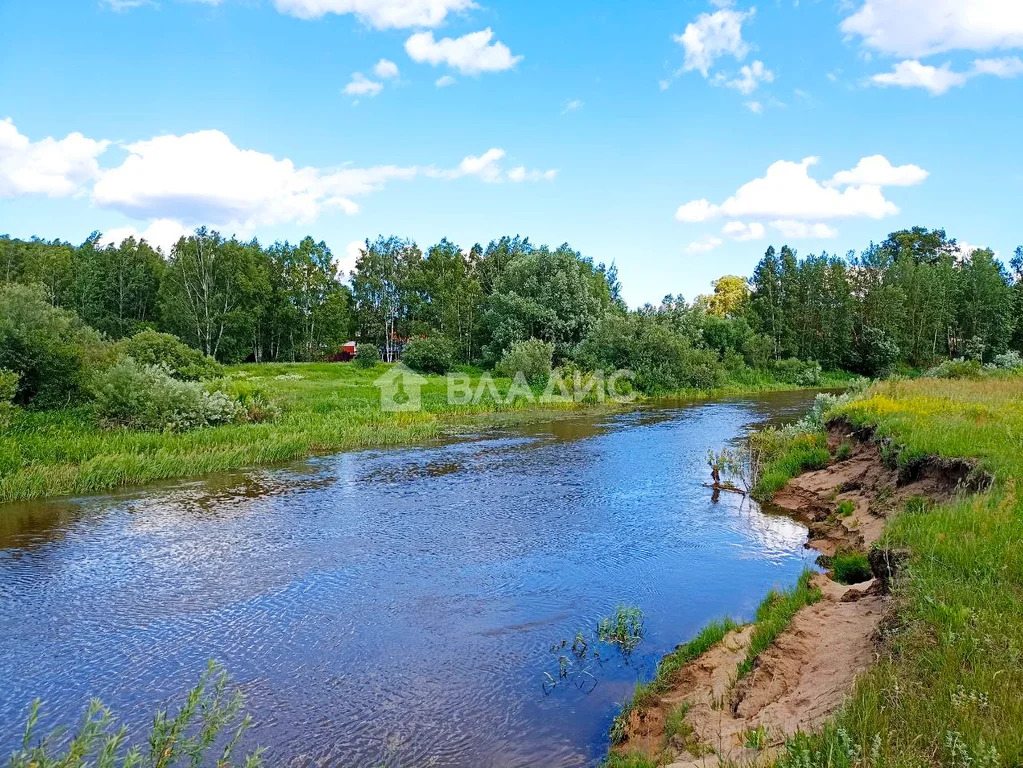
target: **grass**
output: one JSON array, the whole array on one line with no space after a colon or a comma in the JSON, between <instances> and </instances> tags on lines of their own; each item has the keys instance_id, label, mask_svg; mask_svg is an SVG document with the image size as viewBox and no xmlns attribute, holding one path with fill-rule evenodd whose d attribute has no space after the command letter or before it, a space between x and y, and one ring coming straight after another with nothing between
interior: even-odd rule
<instances>
[{"instance_id":1,"label":"grass","mask_svg":"<svg viewBox=\"0 0 1023 768\"><path fill-rule=\"evenodd\" d=\"M839 552L830 559L830 570L835 581L845 585L860 583L871 578L871 568L867 556L859 552Z\"/></svg>"},{"instance_id":2,"label":"grass","mask_svg":"<svg viewBox=\"0 0 1023 768\"><path fill-rule=\"evenodd\" d=\"M791 479L806 470L825 467L831 459L825 435L816 433L801 433L794 435L777 437L783 444L765 446L768 459L751 494L758 500L768 500Z\"/></svg>"},{"instance_id":3,"label":"grass","mask_svg":"<svg viewBox=\"0 0 1023 768\"><path fill-rule=\"evenodd\" d=\"M641 642L643 634L643 623L642 612L638 607L632 606L619 605L616 609L614 616L602 618L598 624L598 636L601 642L617 645L626 653L633 651Z\"/></svg>"},{"instance_id":4,"label":"grass","mask_svg":"<svg viewBox=\"0 0 1023 768\"><path fill-rule=\"evenodd\" d=\"M805 570L794 587L785 591L772 590L757 609L755 625L746 657L737 669L737 679L741 679L753 669L759 655L768 648L787 626L797 611L803 607L817 602L821 597L821 591L809 584L814 571Z\"/></svg>"},{"instance_id":5,"label":"grass","mask_svg":"<svg viewBox=\"0 0 1023 768\"><path fill-rule=\"evenodd\" d=\"M839 515L845 517L851 516L855 511L856 507L854 502L848 499L845 499L838 502L836 510Z\"/></svg>"},{"instance_id":6,"label":"grass","mask_svg":"<svg viewBox=\"0 0 1023 768\"><path fill-rule=\"evenodd\" d=\"M903 465L924 456L972 457L995 476L994 486L986 493L936 505L910 500L908 509L888 522L882 545L909 550L906 576L895 583L895 621L889 626L879 662L860 679L849 702L822 733L794 738L780 764L788 768L843 768L855 766L906 768L929 765L987 768L1023 764L1023 618L1023 499L1019 494L1023 473L1023 376L1003 376L978 379L900 381L875 386L863 398L839 409L856 426L874 426L879 436L894 441L893 459Z\"/></svg>"},{"instance_id":7,"label":"grass","mask_svg":"<svg viewBox=\"0 0 1023 768\"><path fill-rule=\"evenodd\" d=\"M473 405L449 405L445 377L428 375L422 391L423 411L399 413L381 411L375 380L389 369L382 363L366 370L350 364L298 363L229 366L228 373L239 386L262 391L284 407L284 415L272 422L221 426L182 433L159 433L120 429L102 430L88 407L50 411L13 411L9 424L0 430L0 502L109 490L116 487L177 477L196 476L248 466L272 464L346 449L411 443L490 425L540 417L544 412L590 407L613 407L570 402L536 405L523 398L511 404L498 403L490 393ZM691 398L793 388L762 373L748 374L713 392L681 391L673 397ZM839 386L849 378L843 374L828 374L821 386ZM502 398L513 382L507 379L493 379ZM482 371L466 368L475 386Z\"/></svg>"}]
</instances>

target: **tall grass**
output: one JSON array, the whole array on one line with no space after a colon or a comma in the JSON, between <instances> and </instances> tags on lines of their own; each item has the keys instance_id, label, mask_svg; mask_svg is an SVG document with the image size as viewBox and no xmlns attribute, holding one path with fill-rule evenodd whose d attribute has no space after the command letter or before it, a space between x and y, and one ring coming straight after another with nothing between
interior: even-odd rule
<instances>
[{"instance_id":1,"label":"tall grass","mask_svg":"<svg viewBox=\"0 0 1023 768\"><path fill-rule=\"evenodd\" d=\"M234 381L262 391L283 406L283 416L271 422L219 426L178 433L158 433L124 429L101 430L93 413L86 408L34 412L15 409L9 423L0 427L0 502L97 491L175 477L196 476L248 466L278 463L303 457L354 448L419 442L443 434L514 420L528 419L544 412L595 406L589 403L533 404L523 397L510 404L496 401L490 392L470 405L449 405L445 377L427 376L422 392L422 412L382 412L375 380L388 369L382 363L367 369L345 364L296 363L234 366L227 371ZM732 383L718 391L676 393L688 397L793 387L760 376L754 383ZM496 377L496 389L503 399L513 382ZM465 368L476 384L482 371Z\"/></svg>"},{"instance_id":2,"label":"tall grass","mask_svg":"<svg viewBox=\"0 0 1023 768\"><path fill-rule=\"evenodd\" d=\"M56 729L46 734L37 735L41 706L37 700L30 709L20 748L10 754L8 768L172 768L196 767L208 764L223 768L239 765L251 768L261 765L260 750L241 757L240 763L234 760L240 739L251 723L251 717L241 714L244 700L240 691L228 694L228 676L212 661L176 713L158 710L145 743L130 743L127 726L118 724L111 711L95 700L90 704L77 728L70 731Z\"/></svg>"},{"instance_id":3,"label":"tall grass","mask_svg":"<svg viewBox=\"0 0 1023 768\"><path fill-rule=\"evenodd\" d=\"M780 763L787 768L936 765L981 768L1023 764L1023 566L1023 501L1018 494L1023 473L1023 376L1008 376L969 380L924 380L897 382L876 386L863 399L841 407L840 413L857 425L869 425L899 446L893 458L905 464L924 456L973 457L996 476L995 486L987 493L939 505L911 504L912 509L889 521L882 544L911 552L905 577L896 582L896 617L889 628L880 661L861 678L849 702L822 733L795 738Z\"/></svg>"}]
</instances>

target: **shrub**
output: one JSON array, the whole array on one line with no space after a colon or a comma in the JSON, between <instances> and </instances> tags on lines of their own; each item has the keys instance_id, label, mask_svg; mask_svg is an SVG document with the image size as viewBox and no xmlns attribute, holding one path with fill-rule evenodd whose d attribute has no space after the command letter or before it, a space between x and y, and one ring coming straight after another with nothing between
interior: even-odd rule
<instances>
[{"instance_id":1,"label":"shrub","mask_svg":"<svg viewBox=\"0 0 1023 768\"><path fill-rule=\"evenodd\" d=\"M924 376L928 378L944 378L949 379L976 378L980 376L982 371L981 363L977 360L957 359L952 360L947 360L933 367L925 372Z\"/></svg>"},{"instance_id":2,"label":"shrub","mask_svg":"<svg viewBox=\"0 0 1023 768\"><path fill-rule=\"evenodd\" d=\"M12 402L17 391L18 382L20 377L15 372L5 369L0 368L0 426L5 426L9 423L12 407Z\"/></svg>"},{"instance_id":3,"label":"shrub","mask_svg":"<svg viewBox=\"0 0 1023 768\"><path fill-rule=\"evenodd\" d=\"M444 374L453 366L453 351L450 343L442 337L433 337L417 338L408 342L402 354L402 362L412 369L422 373Z\"/></svg>"},{"instance_id":4,"label":"shrub","mask_svg":"<svg viewBox=\"0 0 1023 768\"><path fill-rule=\"evenodd\" d=\"M232 379L226 382L227 389L232 399L241 405L245 412L245 422L258 423L276 420L282 415L283 410L279 403L263 388L249 381Z\"/></svg>"},{"instance_id":5,"label":"shrub","mask_svg":"<svg viewBox=\"0 0 1023 768\"><path fill-rule=\"evenodd\" d=\"M366 343L359 343L357 349L354 361L357 366L363 368L370 368L376 365L380 360L379 350L375 345Z\"/></svg>"},{"instance_id":6,"label":"shrub","mask_svg":"<svg viewBox=\"0 0 1023 768\"><path fill-rule=\"evenodd\" d=\"M843 584L853 584L862 582L871 578L871 570L867 556L858 552L840 552L831 559L830 566L834 579Z\"/></svg>"},{"instance_id":7,"label":"shrub","mask_svg":"<svg viewBox=\"0 0 1023 768\"><path fill-rule=\"evenodd\" d=\"M144 330L131 337L122 340L115 345L119 355L130 357L142 365L159 365L165 367L173 377L185 380L196 380L216 378L223 375L223 368L216 360L189 346L173 335L149 330Z\"/></svg>"},{"instance_id":8,"label":"shrub","mask_svg":"<svg viewBox=\"0 0 1023 768\"><path fill-rule=\"evenodd\" d=\"M14 401L43 408L64 406L87 398L94 372L108 364L112 357L110 347L95 330L89 327L74 313L51 306L42 287L8 284L0 288L0 366L19 375Z\"/></svg>"},{"instance_id":9,"label":"shrub","mask_svg":"<svg viewBox=\"0 0 1023 768\"><path fill-rule=\"evenodd\" d=\"M1016 370L1023 369L1023 357L1017 351L1010 351L1003 354L996 355L993 360L991 365L995 368L1001 370Z\"/></svg>"},{"instance_id":10,"label":"shrub","mask_svg":"<svg viewBox=\"0 0 1023 768\"><path fill-rule=\"evenodd\" d=\"M787 359L779 360L774 363L774 373L781 380L792 385L809 387L819 385L822 379L823 373L821 365L815 361L805 362L793 357Z\"/></svg>"},{"instance_id":11,"label":"shrub","mask_svg":"<svg viewBox=\"0 0 1023 768\"><path fill-rule=\"evenodd\" d=\"M860 362L863 373L873 377L883 378L891 373L900 355L900 350L898 346L888 333L881 329L870 327L864 327L860 339Z\"/></svg>"},{"instance_id":12,"label":"shrub","mask_svg":"<svg viewBox=\"0 0 1023 768\"><path fill-rule=\"evenodd\" d=\"M552 373L554 345L534 338L523 341L515 342L504 354L496 366L498 373L509 378L514 378L520 372L531 385L538 386L543 384Z\"/></svg>"},{"instance_id":13,"label":"shrub","mask_svg":"<svg viewBox=\"0 0 1023 768\"><path fill-rule=\"evenodd\" d=\"M836 509L838 514L844 517L850 516L855 512L856 506L852 500L845 499L838 502Z\"/></svg>"},{"instance_id":14,"label":"shrub","mask_svg":"<svg viewBox=\"0 0 1023 768\"><path fill-rule=\"evenodd\" d=\"M100 418L111 424L143 430L177 431L241 421L245 419L245 408L225 392L218 390L209 391L197 382L183 381L173 378L164 367L151 365L141 365L131 358L125 357L99 375L94 386L95 408Z\"/></svg>"}]
</instances>

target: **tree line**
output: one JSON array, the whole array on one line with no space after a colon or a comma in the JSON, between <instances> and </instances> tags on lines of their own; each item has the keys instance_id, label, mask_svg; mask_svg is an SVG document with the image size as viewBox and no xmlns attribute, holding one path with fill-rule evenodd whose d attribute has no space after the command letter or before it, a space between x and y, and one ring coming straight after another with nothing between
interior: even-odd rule
<instances>
[{"instance_id":1,"label":"tree line","mask_svg":"<svg viewBox=\"0 0 1023 768\"><path fill-rule=\"evenodd\" d=\"M800 256L790 247L768 248L749 277L726 276L714 282L712 293L688 301L677 295L630 311L623 302L616 266L597 264L565 244L552 249L516 235L465 250L445 239L424 251L413 241L392 236L365 242L350 276L340 272L329 246L308 236L299 243L242 241L203 227L177 242L166 255L134 237L104 248L98 232L81 244L0 236L0 283L41 284L53 305L70 310L114 341L148 328L170 333L221 362L321 360L330 356L350 337L379 346L384 360L393 360L406 339L427 337L445 341L457 362L492 366L516 342L535 338L552 345L555 360L593 367L632 367L651 390L706 385L737 365L757 369L783 368L791 359L873 375L901 366L925 366L939 359L963 357L986 361L1009 350L1023 350L1023 247L1017 250L1008 270L989 249L963 254L945 231L916 228L897 232L857 254Z\"/></svg>"}]
</instances>

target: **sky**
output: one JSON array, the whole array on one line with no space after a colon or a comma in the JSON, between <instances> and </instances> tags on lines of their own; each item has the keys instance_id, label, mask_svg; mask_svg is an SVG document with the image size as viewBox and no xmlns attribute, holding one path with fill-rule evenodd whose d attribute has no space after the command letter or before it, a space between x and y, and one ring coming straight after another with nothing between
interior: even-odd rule
<instances>
[{"instance_id":1,"label":"sky","mask_svg":"<svg viewBox=\"0 0 1023 768\"><path fill-rule=\"evenodd\" d=\"M425 248L445 237L464 247L516 233L553 246L566 242L595 261L617 264L625 299L634 306L676 293L692 299L723 274L748 275L768 245L789 244L801 254L858 251L892 231L916 225L944 229L964 246L991 247L1006 261L1023 237L1023 2L1019 0L672 0L78 0L0 0L0 233L82 242L97 229L111 242L136 233L164 248L200 224L263 242L312 236L328 243L343 268L351 267L359 242L383 234L412 238Z\"/></svg>"}]
</instances>

